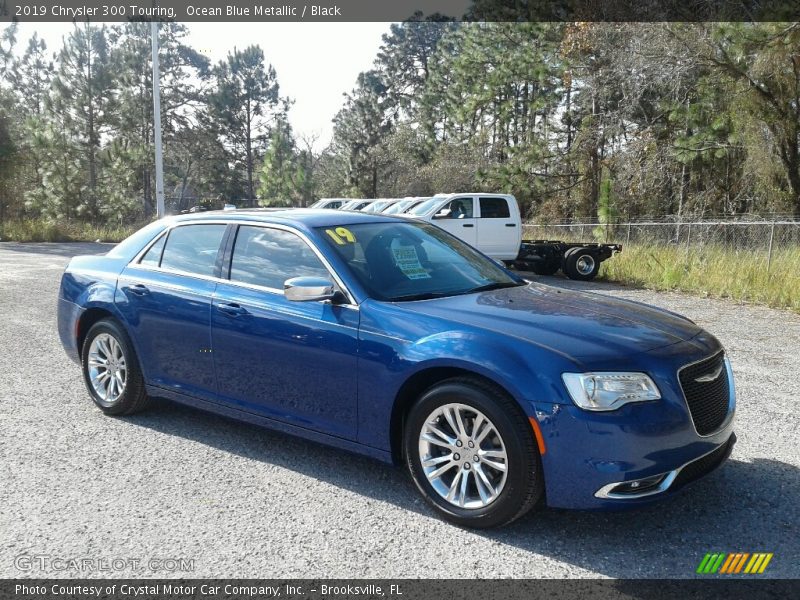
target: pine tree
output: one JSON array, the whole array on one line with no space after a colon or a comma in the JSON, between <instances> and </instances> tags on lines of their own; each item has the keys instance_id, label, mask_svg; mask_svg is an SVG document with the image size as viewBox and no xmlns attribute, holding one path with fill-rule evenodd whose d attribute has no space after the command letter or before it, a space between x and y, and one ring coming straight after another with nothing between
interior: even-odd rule
<instances>
[{"instance_id":1,"label":"pine tree","mask_svg":"<svg viewBox=\"0 0 800 600\"><path fill-rule=\"evenodd\" d=\"M263 206L289 206L300 200L302 185L302 165L297 159L295 144L289 124L283 120L279 120L272 132L259 175L259 185L258 190L259 204Z\"/></svg>"},{"instance_id":2,"label":"pine tree","mask_svg":"<svg viewBox=\"0 0 800 600\"><path fill-rule=\"evenodd\" d=\"M130 160L129 168L136 171L135 176L123 178L132 186L126 193L141 199L141 210L145 217L153 213L154 205L154 173L151 29L149 23L128 23L112 28L109 37L113 45L111 59L118 77L118 107L114 121L117 149L113 154L119 160ZM159 52L162 122L162 137L165 149L165 187L186 177L175 157L175 149L171 147L177 138L186 139L194 128L191 109L202 101L198 87L209 77L209 61L198 52L183 43L183 39L187 34L186 26L176 23L164 23L159 26Z\"/></svg>"},{"instance_id":3,"label":"pine tree","mask_svg":"<svg viewBox=\"0 0 800 600\"><path fill-rule=\"evenodd\" d=\"M106 27L92 25L88 22L74 27L59 56L57 70L53 80L53 90L49 110L52 115L63 115L63 123L58 135L65 135L79 144L82 169L85 174L85 191L81 193L80 212L93 221L97 220L100 214L101 204L102 167L100 153L104 135L110 132L112 118L116 109L115 98L115 83L110 61Z\"/></svg>"},{"instance_id":4,"label":"pine tree","mask_svg":"<svg viewBox=\"0 0 800 600\"><path fill-rule=\"evenodd\" d=\"M209 96L211 113L234 161L243 171L246 202L252 206L256 197L255 172L260 153L266 141L266 133L269 126L287 110L287 102L279 97L279 87L275 70L271 65L266 65L263 50L257 46L251 46L243 50L234 49L225 60L217 64L213 70L216 86Z\"/></svg>"}]
</instances>

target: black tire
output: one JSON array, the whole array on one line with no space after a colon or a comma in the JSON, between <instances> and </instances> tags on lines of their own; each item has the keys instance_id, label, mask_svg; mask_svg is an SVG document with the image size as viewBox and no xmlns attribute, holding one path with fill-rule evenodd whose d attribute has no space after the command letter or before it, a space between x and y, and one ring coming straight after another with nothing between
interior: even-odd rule
<instances>
[{"instance_id":1,"label":"black tire","mask_svg":"<svg viewBox=\"0 0 800 600\"><path fill-rule=\"evenodd\" d=\"M150 399L146 393L144 379L132 344L129 337L123 328L114 319L104 319L94 324L86 335L81 352L82 359L81 363L84 382L90 395L97 406L107 415L129 415L144 410L150 404ZM124 357L126 373L124 387L119 397L111 401L104 399L95 388L91 381L89 373L89 356L93 341L103 334L113 337L118 344Z\"/></svg>"},{"instance_id":2,"label":"black tire","mask_svg":"<svg viewBox=\"0 0 800 600\"><path fill-rule=\"evenodd\" d=\"M561 266L557 263L547 262L532 262L531 265L531 271L538 275L551 276L557 273Z\"/></svg>"},{"instance_id":3,"label":"black tire","mask_svg":"<svg viewBox=\"0 0 800 600\"><path fill-rule=\"evenodd\" d=\"M445 519L458 525L477 528L487 528L508 524L530 511L544 497L544 483L542 473L541 460L531 425L517 404L499 389L481 380L467 377L446 380L428 389L410 409L405 424L403 440L406 465L414 482L428 503ZM480 411L491 423L501 438L508 458L505 482L498 496L484 507L464 508L452 503L438 493L424 472L420 455L420 435L428 417L438 409L453 402ZM456 465L448 472L457 474L463 467ZM477 468L472 476L477 479Z\"/></svg>"},{"instance_id":4,"label":"black tire","mask_svg":"<svg viewBox=\"0 0 800 600\"><path fill-rule=\"evenodd\" d=\"M590 249L583 247L569 249L564 256L563 271L570 279L584 281L589 281L595 278L599 272L601 261Z\"/></svg>"}]
</instances>

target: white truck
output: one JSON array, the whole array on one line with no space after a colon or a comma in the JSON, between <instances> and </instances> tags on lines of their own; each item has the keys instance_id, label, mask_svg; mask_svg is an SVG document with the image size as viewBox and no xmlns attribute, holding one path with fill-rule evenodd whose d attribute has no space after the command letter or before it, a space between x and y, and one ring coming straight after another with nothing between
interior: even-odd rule
<instances>
[{"instance_id":1,"label":"white truck","mask_svg":"<svg viewBox=\"0 0 800 600\"><path fill-rule=\"evenodd\" d=\"M522 221L518 203L513 195L488 193L459 193L455 194L439 194L425 201L406 212L402 216L429 221L473 246L488 256L509 266L543 275L553 275L560 269L571 279L590 280L596 276L602 262L622 250L621 244L570 243L554 240L523 240Z\"/></svg>"},{"instance_id":2,"label":"white truck","mask_svg":"<svg viewBox=\"0 0 800 600\"><path fill-rule=\"evenodd\" d=\"M520 211L515 197L507 194L473 193L437 195L413 208L403 215L432 222L480 250L492 258L503 261L514 261L519 253L522 237L522 227Z\"/></svg>"}]
</instances>

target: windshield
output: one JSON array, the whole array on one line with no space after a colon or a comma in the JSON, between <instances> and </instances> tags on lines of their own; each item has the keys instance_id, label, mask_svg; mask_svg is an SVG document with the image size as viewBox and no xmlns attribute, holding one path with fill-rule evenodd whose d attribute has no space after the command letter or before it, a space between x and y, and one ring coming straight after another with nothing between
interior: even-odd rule
<instances>
[{"instance_id":1,"label":"windshield","mask_svg":"<svg viewBox=\"0 0 800 600\"><path fill-rule=\"evenodd\" d=\"M423 200L416 200L414 201L413 201L408 205L401 211L401 214L410 214L411 209L412 209L417 206L423 202Z\"/></svg>"},{"instance_id":2,"label":"windshield","mask_svg":"<svg viewBox=\"0 0 800 600\"><path fill-rule=\"evenodd\" d=\"M404 200L395 203L389 206L382 211L380 211L384 214L393 214L400 213L414 202L410 200Z\"/></svg>"},{"instance_id":3,"label":"windshield","mask_svg":"<svg viewBox=\"0 0 800 600\"><path fill-rule=\"evenodd\" d=\"M435 206L442 202L443 198L439 197L439 198L434 197L427 200L421 203L406 211L408 214L421 215L425 214L431 210Z\"/></svg>"},{"instance_id":4,"label":"windshield","mask_svg":"<svg viewBox=\"0 0 800 600\"><path fill-rule=\"evenodd\" d=\"M319 228L321 237L345 262L353 275L372 298L387 301L419 300L521 285L525 283L457 238L429 223L369 223Z\"/></svg>"},{"instance_id":5,"label":"windshield","mask_svg":"<svg viewBox=\"0 0 800 600\"><path fill-rule=\"evenodd\" d=\"M372 201L354 200L348 202L342 206L342 209L352 211L361 211L364 207L369 205Z\"/></svg>"},{"instance_id":6,"label":"windshield","mask_svg":"<svg viewBox=\"0 0 800 600\"><path fill-rule=\"evenodd\" d=\"M384 207L386 206L391 202L388 200L384 201L376 201L370 204L364 208L364 212L378 212Z\"/></svg>"}]
</instances>

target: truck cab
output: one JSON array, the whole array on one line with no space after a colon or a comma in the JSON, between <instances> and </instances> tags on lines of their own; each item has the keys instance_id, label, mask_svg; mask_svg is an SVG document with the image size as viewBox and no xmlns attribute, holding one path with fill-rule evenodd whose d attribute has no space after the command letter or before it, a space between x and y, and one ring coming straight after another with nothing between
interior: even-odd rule
<instances>
[{"instance_id":1,"label":"truck cab","mask_svg":"<svg viewBox=\"0 0 800 600\"><path fill-rule=\"evenodd\" d=\"M512 261L517 258L522 240L522 226L519 206L514 196L507 194L479 193L439 194L411 209L406 215L411 217L428 221L451 233L494 259L504 261Z\"/></svg>"}]
</instances>

